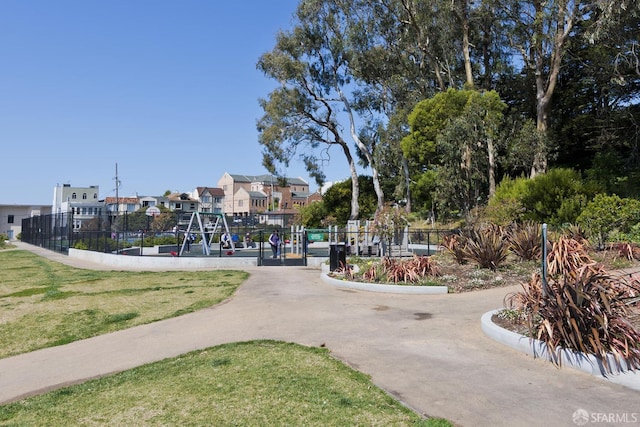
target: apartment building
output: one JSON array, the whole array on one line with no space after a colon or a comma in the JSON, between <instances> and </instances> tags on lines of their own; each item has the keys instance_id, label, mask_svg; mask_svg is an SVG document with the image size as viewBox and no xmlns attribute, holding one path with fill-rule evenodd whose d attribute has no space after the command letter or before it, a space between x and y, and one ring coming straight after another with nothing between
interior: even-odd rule
<instances>
[{"instance_id":1,"label":"apartment building","mask_svg":"<svg viewBox=\"0 0 640 427\"><path fill-rule=\"evenodd\" d=\"M250 175L232 174L225 172L219 180L217 185L224 191L224 211L226 215L241 216L251 216L266 212L284 212L292 210L296 210L300 207L308 205L313 200L322 198L319 194L315 195L309 194L309 183L301 178L289 178L279 179L272 175Z\"/></svg>"},{"instance_id":2,"label":"apartment building","mask_svg":"<svg viewBox=\"0 0 640 427\"><path fill-rule=\"evenodd\" d=\"M83 223L103 214L105 206L103 201L99 200L99 186L79 187L73 187L69 184L58 184L54 189L53 202L50 213L57 214L73 214L73 230L77 230L81 229Z\"/></svg>"}]
</instances>

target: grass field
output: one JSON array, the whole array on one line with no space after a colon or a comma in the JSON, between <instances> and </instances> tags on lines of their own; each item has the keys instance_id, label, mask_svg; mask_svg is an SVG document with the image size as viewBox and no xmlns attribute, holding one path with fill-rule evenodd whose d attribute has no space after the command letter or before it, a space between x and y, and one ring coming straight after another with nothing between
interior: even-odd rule
<instances>
[{"instance_id":1,"label":"grass field","mask_svg":"<svg viewBox=\"0 0 640 427\"><path fill-rule=\"evenodd\" d=\"M328 350L272 341L255 341L222 345L154 363L116 374L0 406L0 426L303 426L452 426L447 420L421 417L375 386L366 375L353 370L330 356ZM139 273L80 270L49 261L25 251L0 251L0 357L27 352L39 348L61 344L182 314L213 305L229 297L247 277L247 273L234 271Z\"/></svg>"},{"instance_id":2,"label":"grass field","mask_svg":"<svg viewBox=\"0 0 640 427\"><path fill-rule=\"evenodd\" d=\"M247 272L237 271L158 272L111 272L77 269L58 263L52 262L26 251L0 251L0 358L83 339L98 335L176 316L214 305L230 297L248 276Z\"/></svg>"},{"instance_id":3,"label":"grass field","mask_svg":"<svg viewBox=\"0 0 640 427\"><path fill-rule=\"evenodd\" d=\"M447 421L440 419L423 419L371 383L368 377L347 367L329 356L327 350L271 341L257 341L219 346L154 363L101 379L74 386L0 407L0 425L23 426L307 426L451 426Z\"/></svg>"}]
</instances>

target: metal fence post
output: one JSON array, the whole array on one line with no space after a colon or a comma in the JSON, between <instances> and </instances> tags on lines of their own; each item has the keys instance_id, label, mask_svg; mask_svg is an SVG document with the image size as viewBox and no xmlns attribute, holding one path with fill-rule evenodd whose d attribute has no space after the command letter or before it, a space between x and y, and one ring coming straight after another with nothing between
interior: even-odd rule
<instances>
[{"instance_id":1,"label":"metal fence post","mask_svg":"<svg viewBox=\"0 0 640 427\"><path fill-rule=\"evenodd\" d=\"M547 224L543 222L542 227L542 258L541 262L542 272L542 288L543 296L546 297L548 296L547 268Z\"/></svg>"}]
</instances>

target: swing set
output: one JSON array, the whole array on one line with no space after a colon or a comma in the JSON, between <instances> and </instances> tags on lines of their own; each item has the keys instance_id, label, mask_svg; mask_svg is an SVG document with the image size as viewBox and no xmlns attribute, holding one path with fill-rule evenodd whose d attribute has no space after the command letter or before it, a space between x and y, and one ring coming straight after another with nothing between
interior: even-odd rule
<instances>
[{"instance_id":1,"label":"swing set","mask_svg":"<svg viewBox=\"0 0 640 427\"><path fill-rule=\"evenodd\" d=\"M180 256L182 256L189 243L188 240L197 226L197 232L201 237L201 241L203 254L209 256L211 253L211 245L214 237L218 231L224 228L224 232L228 238L227 242L230 246L229 251L231 254L235 253L235 245L231 236L229 228L224 214L199 212L192 212L187 228L185 231L185 237L180 249ZM222 235L221 240L222 243Z\"/></svg>"}]
</instances>

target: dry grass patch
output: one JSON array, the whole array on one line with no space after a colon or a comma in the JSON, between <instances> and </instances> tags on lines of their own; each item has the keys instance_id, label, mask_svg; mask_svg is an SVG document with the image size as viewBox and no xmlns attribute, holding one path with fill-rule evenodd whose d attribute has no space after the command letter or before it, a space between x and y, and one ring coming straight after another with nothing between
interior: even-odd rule
<instances>
[{"instance_id":1,"label":"dry grass patch","mask_svg":"<svg viewBox=\"0 0 640 427\"><path fill-rule=\"evenodd\" d=\"M247 272L223 270L200 272L111 272L77 269L47 260L26 251L0 252L0 274L3 279L0 285L0 358L46 347L63 344L97 335L176 316L214 305L229 297L248 276Z\"/></svg>"}]
</instances>

